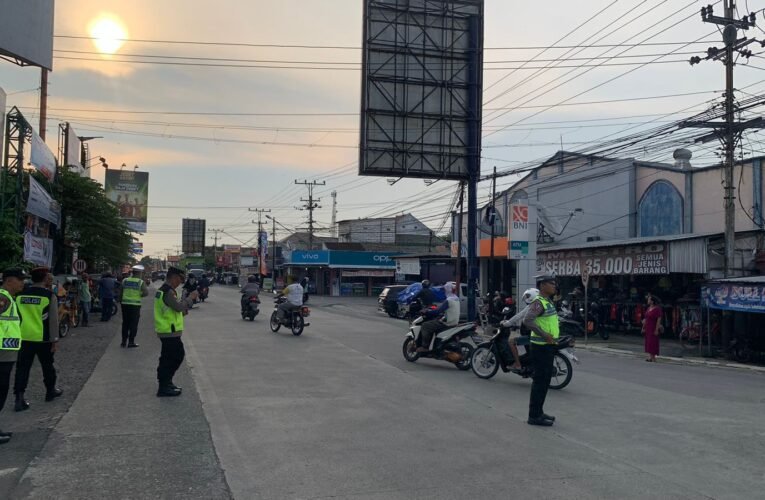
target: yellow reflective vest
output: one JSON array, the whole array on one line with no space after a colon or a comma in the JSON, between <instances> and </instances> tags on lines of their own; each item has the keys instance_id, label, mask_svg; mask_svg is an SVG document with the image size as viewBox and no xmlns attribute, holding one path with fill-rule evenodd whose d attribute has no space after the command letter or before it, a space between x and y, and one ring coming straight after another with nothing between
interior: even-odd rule
<instances>
[{"instance_id":1,"label":"yellow reflective vest","mask_svg":"<svg viewBox=\"0 0 765 500\"><path fill-rule=\"evenodd\" d=\"M161 336L163 334L169 335L178 332L182 332L184 327L184 320L183 313L174 310L168 307L164 302L164 297L166 293L174 293L174 291L169 285L165 284L156 292L154 302L154 316L155 332Z\"/></svg>"},{"instance_id":2,"label":"yellow reflective vest","mask_svg":"<svg viewBox=\"0 0 765 500\"><path fill-rule=\"evenodd\" d=\"M123 289L122 296L122 305L140 306L142 298L141 290L143 283L142 279L134 277L130 277L123 279L122 284Z\"/></svg>"},{"instance_id":3,"label":"yellow reflective vest","mask_svg":"<svg viewBox=\"0 0 765 500\"><path fill-rule=\"evenodd\" d=\"M0 294L8 300L10 306L0 316L0 350L19 351L21 343L21 320L19 315L17 306L13 298L7 290L0 288Z\"/></svg>"},{"instance_id":4,"label":"yellow reflective vest","mask_svg":"<svg viewBox=\"0 0 765 500\"><path fill-rule=\"evenodd\" d=\"M540 295L534 300L539 302L544 309L543 314L535 318L536 325L542 330L549 334L555 339L559 339L559 321L556 309L553 303ZM531 342L538 345L542 345L546 344L545 340L534 332L532 332L530 338Z\"/></svg>"}]
</instances>

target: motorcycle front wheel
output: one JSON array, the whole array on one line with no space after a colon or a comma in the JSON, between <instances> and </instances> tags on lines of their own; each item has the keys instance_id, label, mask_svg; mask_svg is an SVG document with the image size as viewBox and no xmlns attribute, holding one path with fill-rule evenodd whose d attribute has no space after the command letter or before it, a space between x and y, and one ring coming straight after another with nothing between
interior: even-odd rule
<instances>
[{"instance_id":1,"label":"motorcycle front wheel","mask_svg":"<svg viewBox=\"0 0 765 500\"><path fill-rule=\"evenodd\" d=\"M299 314L294 314L291 329L293 336L299 336L303 333L304 327L304 320L303 316Z\"/></svg>"},{"instance_id":2,"label":"motorcycle front wheel","mask_svg":"<svg viewBox=\"0 0 765 500\"><path fill-rule=\"evenodd\" d=\"M70 316L66 315L64 317L60 319L59 326L59 337L62 338L66 337L68 335L70 328L69 321L69 317Z\"/></svg>"},{"instance_id":3,"label":"motorcycle front wheel","mask_svg":"<svg viewBox=\"0 0 765 500\"><path fill-rule=\"evenodd\" d=\"M418 360L419 356L417 352L417 348L415 340L413 338L407 337L404 342L402 349L404 358L410 362L414 362Z\"/></svg>"},{"instance_id":4,"label":"motorcycle front wheel","mask_svg":"<svg viewBox=\"0 0 765 500\"><path fill-rule=\"evenodd\" d=\"M281 324L278 318L277 313L278 312L274 311L271 316L269 324L271 331L275 333L280 329Z\"/></svg>"},{"instance_id":5,"label":"motorcycle front wheel","mask_svg":"<svg viewBox=\"0 0 765 500\"><path fill-rule=\"evenodd\" d=\"M473 352L470 366L474 374L480 378L485 379L490 379L496 374L499 368L499 362L498 357L492 345L492 344L480 344Z\"/></svg>"},{"instance_id":6,"label":"motorcycle front wheel","mask_svg":"<svg viewBox=\"0 0 765 500\"><path fill-rule=\"evenodd\" d=\"M550 389L559 390L563 389L570 383L573 374L572 365L569 359L564 355L559 352L556 352L554 357L552 375L549 387Z\"/></svg>"},{"instance_id":7,"label":"motorcycle front wheel","mask_svg":"<svg viewBox=\"0 0 765 500\"><path fill-rule=\"evenodd\" d=\"M460 371L465 371L471 368L473 353L474 349L473 346L467 343L460 343L460 353L462 356L462 360L454 364Z\"/></svg>"}]
</instances>

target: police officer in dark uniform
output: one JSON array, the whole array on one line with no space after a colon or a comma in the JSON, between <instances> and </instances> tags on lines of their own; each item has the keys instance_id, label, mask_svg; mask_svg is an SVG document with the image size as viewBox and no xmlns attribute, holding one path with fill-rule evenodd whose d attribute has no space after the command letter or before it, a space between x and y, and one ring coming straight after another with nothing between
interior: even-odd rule
<instances>
[{"instance_id":1,"label":"police officer in dark uniform","mask_svg":"<svg viewBox=\"0 0 765 500\"><path fill-rule=\"evenodd\" d=\"M3 408L9 391L11 373L21 345L21 321L14 297L23 290L26 273L19 269L9 269L3 272L2 283L0 290L0 411ZM0 431L0 444L4 444L10 441L12 433Z\"/></svg>"},{"instance_id":2,"label":"police officer in dark uniform","mask_svg":"<svg viewBox=\"0 0 765 500\"><path fill-rule=\"evenodd\" d=\"M555 345L559 336L559 325L557 311L552 299L557 289L555 276L547 274L535 277L539 294L535 300L531 303L524 319L524 326L531 330L530 344L530 354L533 371L533 381L531 389L529 408L528 425L552 426L556 417L544 413L543 408L552 375L555 352Z\"/></svg>"},{"instance_id":3,"label":"police officer in dark uniform","mask_svg":"<svg viewBox=\"0 0 765 500\"><path fill-rule=\"evenodd\" d=\"M157 372L158 386L157 397L172 397L181 395L181 389L173 384L173 376L184 360L185 352L181 338L184 326L184 317L199 294L196 290L192 292L183 300L178 300L176 289L185 282L185 273L180 269L172 267L167 272L167 277L165 282L156 293L154 301L154 315L155 331L162 344Z\"/></svg>"},{"instance_id":4,"label":"police officer in dark uniform","mask_svg":"<svg viewBox=\"0 0 765 500\"><path fill-rule=\"evenodd\" d=\"M26 287L16 296L16 303L21 319L21 333L22 341L17 360L14 386L15 402L15 411L23 411L29 408L29 403L23 398L27 387L31 368L36 356L40 362L46 391L45 401L50 402L62 395L63 391L56 387L57 374L54 365L54 354L57 350L58 336L58 301L51 289L53 277L49 269L44 267L31 270L32 285Z\"/></svg>"}]
</instances>

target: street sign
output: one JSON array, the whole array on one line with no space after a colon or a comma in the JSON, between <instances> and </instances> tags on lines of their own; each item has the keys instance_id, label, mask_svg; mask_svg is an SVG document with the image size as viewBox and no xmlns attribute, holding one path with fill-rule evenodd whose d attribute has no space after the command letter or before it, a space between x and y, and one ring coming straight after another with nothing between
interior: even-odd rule
<instances>
[{"instance_id":1,"label":"street sign","mask_svg":"<svg viewBox=\"0 0 765 500\"><path fill-rule=\"evenodd\" d=\"M582 270L581 275L582 282L584 287L587 288L590 275L589 270L585 269Z\"/></svg>"},{"instance_id":2,"label":"street sign","mask_svg":"<svg viewBox=\"0 0 765 500\"><path fill-rule=\"evenodd\" d=\"M73 268L76 272L80 273L85 271L87 269L87 265L86 261L79 259L73 263Z\"/></svg>"}]
</instances>

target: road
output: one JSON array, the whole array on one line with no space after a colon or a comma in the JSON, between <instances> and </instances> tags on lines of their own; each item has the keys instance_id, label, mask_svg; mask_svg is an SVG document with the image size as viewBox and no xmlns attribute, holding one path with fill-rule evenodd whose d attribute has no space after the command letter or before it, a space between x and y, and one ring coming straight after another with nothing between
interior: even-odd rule
<instances>
[{"instance_id":1,"label":"road","mask_svg":"<svg viewBox=\"0 0 765 500\"><path fill-rule=\"evenodd\" d=\"M272 308L267 298L254 324L239 319L237 289L214 286L209 302L191 313L185 337L188 362L208 420L216 450L233 496L240 499L323 498L385 499L505 498L518 495L535 498L760 498L765 478L761 452L765 447L763 375L726 369L645 363L641 360L579 351L581 361L568 388L550 394L545 410L559 418L554 428L539 428L526 425L530 381L502 374L487 382L444 363L426 360L411 364L402 359L401 349L406 323L379 315L369 299L312 298L311 324L302 336L270 332L267 320Z\"/></svg>"}]
</instances>

